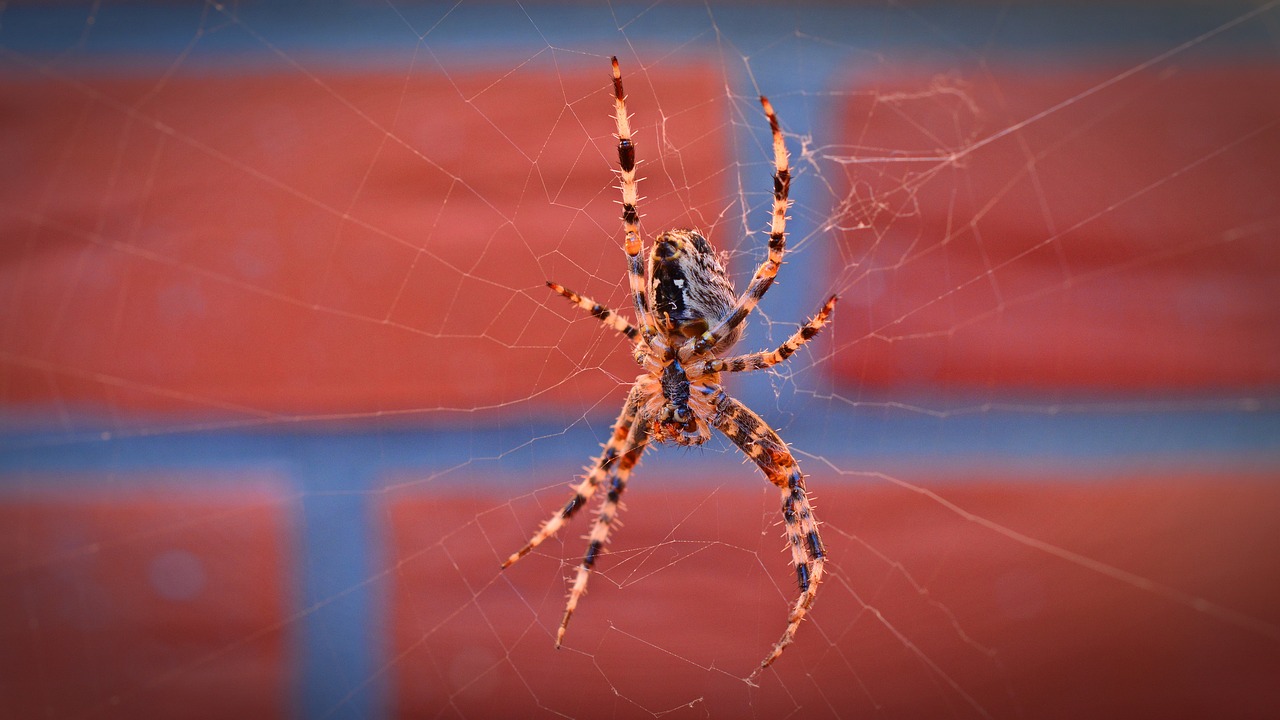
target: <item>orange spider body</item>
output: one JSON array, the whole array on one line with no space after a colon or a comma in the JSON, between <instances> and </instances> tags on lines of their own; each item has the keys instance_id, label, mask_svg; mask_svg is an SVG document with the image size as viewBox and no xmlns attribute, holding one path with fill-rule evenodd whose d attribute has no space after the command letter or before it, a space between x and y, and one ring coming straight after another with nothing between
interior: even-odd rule
<instances>
[{"instance_id":1,"label":"orange spider body","mask_svg":"<svg viewBox=\"0 0 1280 720\"><path fill-rule=\"evenodd\" d=\"M697 445L708 441L713 426L736 444L781 491L783 516L800 593L791 610L784 634L756 671L769 666L793 640L798 628L811 607L823 575L826 557L800 469L785 443L757 414L728 395L720 384L721 373L761 370L783 362L825 327L838 298L831 296L819 312L776 349L725 358L719 357L741 338L745 318L768 290L778 272L785 249L785 227L791 177L785 144L776 116L767 98L760 99L772 131L774 157L773 200L767 258L756 270L743 294L737 294L721 259L704 236L693 228L661 232L644 258L637 206L636 147L631 133L618 61L613 57L613 83L628 277L638 324L634 325L612 310L550 281L547 286L636 343L632 355L644 371L632 386L610 439L566 505L548 520L525 546L510 556L502 566L508 567L554 534L602 487L606 495L589 535L589 545L575 578L556 638L558 648L618 514L619 502L631 473L649 442Z\"/></svg>"}]
</instances>

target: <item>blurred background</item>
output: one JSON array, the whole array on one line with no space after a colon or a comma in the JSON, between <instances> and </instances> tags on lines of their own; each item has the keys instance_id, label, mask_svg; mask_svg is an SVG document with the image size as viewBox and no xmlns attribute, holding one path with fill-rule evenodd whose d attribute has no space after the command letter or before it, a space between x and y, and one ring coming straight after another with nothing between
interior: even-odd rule
<instances>
[{"instance_id":1,"label":"blurred background","mask_svg":"<svg viewBox=\"0 0 1280 720\"><path fill-rule=\"evenodd\" d=\"M753 717L1277 717L1280 698L1280 3L769 3L35 2L0 3L0 717L20 718ZM570 576L585 550L588 513L509 570L498 566L554 512L608 433L636 370L625 341L545 289L548 278L627 312L608 56L619 56L637 136L644 231L697 226L724 252L740 285L765 255L772 151L758 95L775 103L795 170L787 261L738 348L776 346L832 292L843 297L829 330L777 370L725 382L789 441L805 472L832 563L811 615L778 663L754 678L796 594L774 490L728 441L649 451L633 478L622 519L559 652L552 647Z\"/></svg>"}]
</instances>

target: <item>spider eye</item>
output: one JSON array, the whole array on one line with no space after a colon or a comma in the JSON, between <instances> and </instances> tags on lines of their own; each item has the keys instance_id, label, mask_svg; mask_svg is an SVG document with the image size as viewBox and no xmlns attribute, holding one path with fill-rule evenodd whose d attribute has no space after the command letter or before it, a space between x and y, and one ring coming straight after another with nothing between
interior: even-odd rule
<instances>
[{"instance_id":1,"label":"spider eye","mask_svg":"<svg viewBox=\"0 0 1280 720\"><path fill-rule=\"evenodd\" d=\"M691 412L686 408L676 408L672 414L672 419L676 422L681 424L687 427L691 422Z\"/></svg>"}]
</instances>

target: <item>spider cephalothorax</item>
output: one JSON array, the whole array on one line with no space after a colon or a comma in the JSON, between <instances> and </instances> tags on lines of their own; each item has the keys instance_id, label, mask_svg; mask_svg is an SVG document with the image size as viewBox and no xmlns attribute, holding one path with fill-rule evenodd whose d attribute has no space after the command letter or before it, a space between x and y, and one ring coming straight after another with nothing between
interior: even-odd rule
<instances>
[{"instance_id":1,"label":"spider cephalothorax","mask_svg":"<svg viewBox=\"0 0 1280 720\"><path fill-rule=\"evenodd\" d=\"M565 505L525 545L502 564L508 567L554 534L603 486L608 490L590 532L588 550L579 566L556 638L558 648L613 524L630 475L649 441L696 445L709 439L712 426L721 431L750 458L781 491L782 510L800 594L791 609L784 634L759 667L768 667L791 642L813 602L824 572L825 553L799 467L783 441L758 415L727 394L720 384L720 373L765 369L784 361L822 329L834 308L836 296L830 297L819 312L775 350L721 358L741 337L743 321L771 286L783 259L790 178L788 156L776 116L767 98L760 98L772 134L774 158L773 203L767 255L740 296L734 289L721 259L700 231L680 228L659 234L645 259L639 229L635 144L631 134L618 62L613 58L613 83L628 274L638 328L612 310L550 281L547 286L635 342L633 356L643 371L632 386L606 446Z\"/></svg>"},{"instance_id":2,"label":"spider cephalothorax","mask_svg":"<svg viewBox=\"0 0 1280 720\"><path fill-rule=\"evenodd\" d=\"M643 385L647 397L642 411L652 419L651 439L659 443L671 441L683 445L699 445L710 439L710 426L706 420L714 414L706 390L709 377L703 377L691 382L684 364L673 358L660 370L660 375L656 380L657 388L653 387L654 378L651 374L643 375L636 380Z\"/></svg>"}]
</instances>

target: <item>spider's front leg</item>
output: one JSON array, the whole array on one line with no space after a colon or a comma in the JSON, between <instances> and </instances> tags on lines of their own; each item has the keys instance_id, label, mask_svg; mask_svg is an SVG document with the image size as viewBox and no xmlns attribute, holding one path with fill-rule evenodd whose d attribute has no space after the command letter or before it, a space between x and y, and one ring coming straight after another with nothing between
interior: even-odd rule
<instances>
[{"instance_id":1,"label":"spider's front leg","mask_svg":"<svg viewBox=\"0 0 1280 720\"><path fill-rule=\"evenodd\" d=\"M578 568L562 620L556 636L556 648L560 647L568 625L580 599L585 592L588 579L599 554L607 543L610 530L615 524L622 494L626 488L629 477L643 452L648 434L648 423L641 418L633 423L610 481L605 499L589 533L589 545L582 562Z\"/></svg>"},{"instance_id":2,"label":"spider's front leg","mask_svg":"<svg viewBox=\"0 0 1280 720\"><path fill-rule=\"evenodd\" d=\"M824 571L825 553L818 531L818 525L807 496L803 476L794 458L781 438L754 412L738 401L728 396L720 387L712 385L707 387L717 411L713 423L738 447L757 464L771 482L781 489L782 511L797 577L800 594L788 616L788 624L781 638L762 662L759 670L767 668L793 640L800 624L813 604Z\"/></svg>"},{"instance_id":3,"label":"spider's front leg","mask_svg":"<svg viewBox=\"0 0 1280 720\"><path fill-rule=\"evenodd\" d=\"M564 507L549 519L543 525L527 544L510 556L502 565L503 570L512 565L558 531L592 496L605 479L613 475L618 458L625 454L627 443L640 408L641 388L637 385L632 387L620 415L614 425L613 431L602 452L591 467L587 475L574 489L574 494Z\"/></svg>"}]
</instances>

